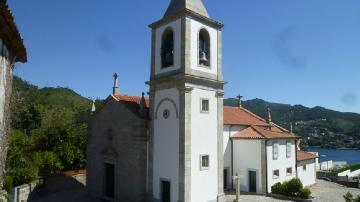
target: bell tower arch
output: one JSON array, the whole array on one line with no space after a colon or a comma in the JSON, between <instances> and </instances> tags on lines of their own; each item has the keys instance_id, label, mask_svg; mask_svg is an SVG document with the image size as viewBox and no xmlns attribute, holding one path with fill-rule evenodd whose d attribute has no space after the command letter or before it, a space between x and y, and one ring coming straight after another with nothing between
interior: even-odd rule
<instances>
[{"instance_id":1,"label":"bell tower arch","mask_svg":"<svg viewBox=\"0 0 360 202\"><path fill-rule=\"evenodd\" d=\"M225 201L223 191L223 145L222 141L223 129L223 89L224 83L222 75L222 43L221 38L222 24L210 18L202 0L172 0L163 18L149 26L152 30L152 45L151 64L150 87L151 117L149 171L149 192L155 200L160 200L166 196L172 201L190 202L205 201ZM166 182L166 194L162 186Z\"/></svg>"}]
</instances>

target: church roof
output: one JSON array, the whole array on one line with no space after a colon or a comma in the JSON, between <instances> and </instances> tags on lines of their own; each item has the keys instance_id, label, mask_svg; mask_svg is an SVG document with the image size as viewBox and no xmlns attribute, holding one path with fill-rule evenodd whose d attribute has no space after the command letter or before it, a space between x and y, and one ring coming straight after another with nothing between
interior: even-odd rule
<instances>
[{"instance_id":1,"label":"church roof","mask_svg":"<svg viewBox=\"0 0 360 202\"><path fill-rule=\"evenodd\" d=\"M266 122L266 120L246 109L242 107L236 107L224 106L224 124L227 125L243 125L248 126L252 125L263 126L270 126L270 124Z\"/></svg>"},{"instance_id":2,"label":"church roof","mask_svg":"<svg viewBox=\"0 0 360 202\"><path fill-rule=\"evenodd\" d=\"M140 105L141 101L141 96L132 96L124 94L116 94L112 96L115 97L118 101L122 101L127 102L138 105ZM150 105L149 100L148 98L145 98L146 107L149 108Z\"/></svg>"},{"instance_id":3,"label":"church roof","mask_svg":"<svg viewBox=\"0 0 360 202\"><path fill-rule=\"evenodd\" d=\"M23 43L23 40L15 23L11 12L7 5L6 0L0 0L0 37L1 38L12 55L16 57L16 61L25 62L27 61L27 55L26 50Z\"/></svg>"},{"instance_id":4,"label":"church roof","mask_svg":"<svg viewBox=\"0 0 360 202\"><path fill-rule=\"evenodd\" d=\"M166 18L177 14L182 11L187 10L189 10L206 17L209 18L208 12L207 11L202 1L203 0L171 0L170 4L164 16L164 18Z\"/></svg>"},{"instance_id":5,"label":"church roof","mask_svg":"<svg viewBox=\"0 0 360 202\"><path fill-rule=\"evenodd\" d=\"M279 139L286 138L284 139L294 138L298 138L297 136L286 131L282 131L280 130L276 127L275 126L269 127L249 126L249 127L245 129L238 132L232 136L232 138L237 139Z\"/></svg>"},{"instance_id":6,"label":"church roof","mask_svg":"<svg viewBox=\"0 0 360 202\"><path fill-rule=\"evenodd\" d=\"M297 153L297 160L300 161L308 160L317 158L317 154L316 156L315 154L300 150L298 150Z\"/></svg>"}]
</instances>

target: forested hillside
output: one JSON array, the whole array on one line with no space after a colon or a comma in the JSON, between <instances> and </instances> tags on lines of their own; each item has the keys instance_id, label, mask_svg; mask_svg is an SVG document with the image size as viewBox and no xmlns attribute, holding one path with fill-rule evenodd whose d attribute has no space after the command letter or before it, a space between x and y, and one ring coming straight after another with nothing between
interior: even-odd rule
<instances>
[{"instance_id":1,"label":"forested hillside","mask_svg":"<svg viewBox=\"0 0 360 202\"><path fill-rule=\"evenodd\" d=\"M255 99L251 100L243 101L243 106L262 117L266 118L267 114L267 108L270 108L272 113L272 120L283 127L289 129L292 122L294 127L294 132L301 136L305 145L318 146L333 148L338 148L342 147L351 148L360 148L360 114L354 113L344 113L326 109L322 107L307 108L301 105L293 105L295 106L284 104L272 103L259 99ZM239 102L235 99L226 99L223 104L230 106L237 106Z\"/></svg>"},{"instance_id":2,"label":"forested hillside","mask_svg":"<svg viewBox=\"0 0 360 202\"><path fill-rule=\"evenodd\" d=\"M7 163L7 175L6 182L7 186L17 185L32 181L40 176L44 176L54 174L63 170L75 169L81 167L85 162L86 139L87 123L91 106L91 101L79 95L73 91L67 88L44 88L40 89L24 81L19 78L15 77L13 85L12 104L12 128L9 140L9 149Z\"/></svg>"}]
</instances>

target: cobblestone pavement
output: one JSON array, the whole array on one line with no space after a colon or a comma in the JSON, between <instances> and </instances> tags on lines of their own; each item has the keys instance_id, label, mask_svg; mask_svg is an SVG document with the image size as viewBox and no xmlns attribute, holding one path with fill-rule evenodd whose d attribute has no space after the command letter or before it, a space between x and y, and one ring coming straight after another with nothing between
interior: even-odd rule
<instances>
[{"instance_id":1,"label":"cobblestone pavement","mask_svg":"<svg viewBox=\"0 0 360 202\"><path fill-rule=\"evenodd\" d=\"M310 188L312 192L312 196L316 199L313 200L316 202L344 202L344 200L343 195L344 195L348 192L352 193L354 195L360 195L360 189L352 188L350 188L334 183L321 180L318 180L316 184L311 187Z\"/></svg>"},{"instance_id":2,"label":"cobblestone pavement","mask_svg":"<svg viewBox=\"0 0 360 202\"><path fill-rule=\"evenodd\" d=\"M269 197L264 196L260 195L246 195L242 194L240 197L240 201L243 202L289 202L291 201L284 200L280 200ZM235 196L227 196L227 202L233 202L235 198Z\"/></svg>"}]
</instances>

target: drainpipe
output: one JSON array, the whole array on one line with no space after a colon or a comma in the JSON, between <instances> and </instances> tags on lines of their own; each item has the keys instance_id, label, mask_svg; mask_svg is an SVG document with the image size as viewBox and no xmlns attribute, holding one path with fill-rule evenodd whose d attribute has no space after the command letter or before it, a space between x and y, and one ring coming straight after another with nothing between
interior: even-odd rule
<instances>
[{"instance_id":1,"label":"drainpipe","mask_svg":"<svg viewBox=\"0 0 360 202\"><path fill-rule=\"evenodd\" d=\"M295 142L295 166L296 178L298 178L298 172L297 168L298 168L297 153L298 150L296 142L298 140L293 141Z\"/></svg>"},{"instance_id":2,"label":"drainpipe","mask_svg":"<svg viewBox=\"0 0 360 202\"><path fill-rule=\"evenodd\" d=\"M234 189L233 184L233 175L234 177L233 170L233 139L231 137L232 126L233 128L232 124L229 129L229 138L231 142L231 187L232 191Z\"/></svg>"},{"instance_id":3,"label":"drainpipe","mask_svg":"<svg viewBox=\"0 0 360 202\"><path fill-rule=\"evenodd\" d=\"M266 190L266 195L268 195L268 159L267 150L267 146L268 140L265 140L265 162L266 174L265 181L266 187L265 192Z\"/></svg>"}]
</instances>

